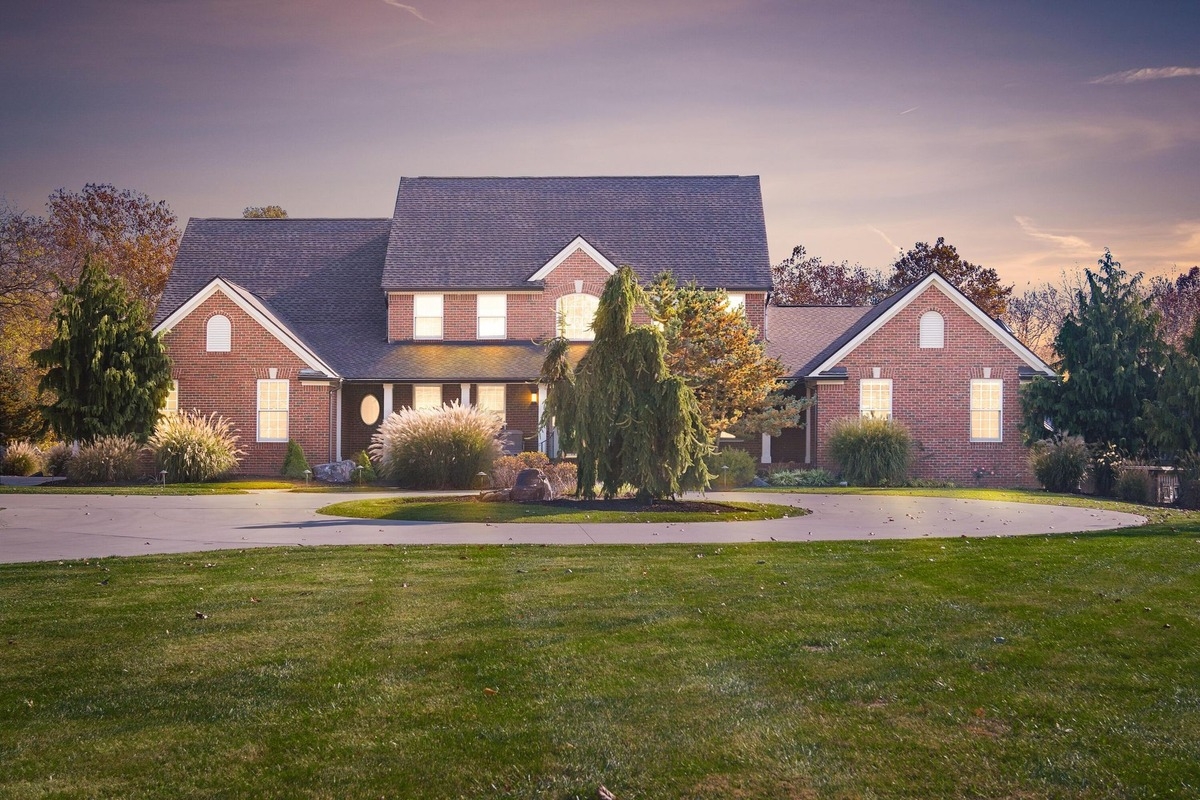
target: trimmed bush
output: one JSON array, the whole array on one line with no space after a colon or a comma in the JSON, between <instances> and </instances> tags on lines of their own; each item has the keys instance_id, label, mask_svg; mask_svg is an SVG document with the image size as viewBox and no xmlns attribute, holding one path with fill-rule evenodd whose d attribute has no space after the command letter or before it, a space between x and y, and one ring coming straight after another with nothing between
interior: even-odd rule
<instances>
[{"instance_id":1,"label":"trimmed bush","mask_svg":"<svg viewBox=\"0 0 1200 800\"><path fill-rule=\"evenodd\" d=\"M357 466L361 467L362 469L354 471L354 481L359 484L363 484L375 482L378 478L374 465L366 451L360 451L353 458Z\"/></svg>"},{"instance_id":2,"label":"trimmed bush","mask_svg":"<svg viewBox=\"0 0 1200 800\"><path fill-rule=\"evenodd\" d=\"M835 485L836 479L834 475L825 469L794 469L780 470L770 473L766 479L769 485L777 487L827 487Z\"/></svg>"},{"instance_id":3,"label":"trimmed bush","mask_svg":"<svg viewBox=\"0 0 1200 800\"><path fill-rule=\"evenodd\" d=\"M17 441L9 444L0 461L0 475L20 476L25 477L35 475L43 471L44 467L43 455L35 446L26 441Z\"/></svg>"},{"instance_id":4,"label":"trimmed bush","mask_svg":"<svg viewBox=\"0 0 1200 800\"><path fill-rule=\"evenodd\" d=\"M502 424L496 414L456 403L436 409L417 410L404 408L385 419L373 437L369 452L381 476L402 486L413 488L475 488L479 472L490 473L494 462L500 453L500 443L497 439Z\"/></svg>"},{"instance_id":5,"label":"trimmed bush","mask_svg":"<svg viewBox=\"0 0 1200 800\"><path fill-rule=\"evenodd\" d=\"M92 442L81 446L79 452L70 462L68 468L68 475L71 479L80 483L108 483L132 481L140 475L139 456L143 448L132 436L101 436Z\"/></svg>"},{"instance_id":6,"label":"trimmed bush","mask_svg":"<svg viewBox=\"0 0 1200 800\"><path fill-rule=\"evenodd\" d=\"M294 439L289 439L282 469L282 476L294 479L304 479L310 467L302 448Z\"/></svg>"},{"instance_id":7,"label":"trimmed bush","mask_svg":"<svg viewBox=\"0 0 1200 800\"><path fill-rule=\"evenodd\" d=\"M1152 484L1150 477L1146 471L1137 469L1122 469L1115 482L1115 492L1118 499L1128 502L1145 504L1151 502Z\"/></svg>"},{"instance_id":8,"label":"trimmed bush","mask_svg":"<svg viewBox=\"0 0 1200 800\"><path fill-rule=\"evenodd\" d=\"M865 417L850 417L832 421L830 427L828 443L830 454L840 464L842 477L848 484L866 486L900 485L906 482L912 459L913 443L908 429L901 423L884 419Z\"/></svg>"},{"instance_id":9,"label":"trimmed bush","mask_svg":"<svg viewBox=\"0 0 1200 800\"><path fill-rule=\"evenodd\" d=\"M63 476L67 474L70 461L74 458L73 448L68 444L60 442L53 445L45 454L45 471L48 476Z\"/></svg>"},{"instance_id":10,"label":"trimmed bush","mask_svg":"<svg viewBox=\"0 0 1200 800\"><path fill-rule=\"evenodd\" d=\"M707 456L705 460L708 470L714 476L709 487L716 488L734 488L748 486L756 476L757 465L752 455L746 451L734 448L720 450Z\"/></svg>"},{"instance_id":11,"label":"trimmed bush","mask_svg":"<svg viewBox=\"0 0 1200 800\"><path fill-rule=\"evenodd\" d=\"M243 452L237 446L238 436L232 432L232 425L228 420L214 414L207 417L193 411L162 416L148 444L154 453L157 470L167 470L167 479L173 482L199 482L211 480L235 469Z\"/></svg>"},{"instance_id":12,"label":"trimmed bush","mask_svg":"<svg viewBox=\"0 0 1200 800\"><path fill-rule=\"evenodd\" d=\"M542 470L549 480L556 496L571 495L577 491L577 468L574 463L567 461L552 462L546 454L536 451L531 451L497 458L493 465L491 486L498 489L513 488L517 475L522 469L533 468Z\"/></svg>"},{"instance_id":13,"label":"trimmed bush","mask_svg":"<svg viewBox=\"0 0 1200 800\"><path fill-rule=\"evenodd\" d=\"M1068 436L1034 442L1030 449L1029 462L1036 479L1047 491L1065 493L1078 493L1081 481L1086 473L1090 459L1090 454L1082 436Z\"/></svg>"}]
</instances>

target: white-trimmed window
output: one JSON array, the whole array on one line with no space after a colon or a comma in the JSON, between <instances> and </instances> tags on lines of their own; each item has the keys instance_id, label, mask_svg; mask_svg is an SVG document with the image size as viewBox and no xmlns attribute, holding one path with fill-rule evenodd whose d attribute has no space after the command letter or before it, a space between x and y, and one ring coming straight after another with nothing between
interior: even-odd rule
<instances>
[{"instance_id":1,"label":"white-trimmed window","mask_svg":"<svg viewBox=\"0 0 1200 800\"><path fill-rule=\"evenodd\" d=\"M161 411L162 415L174 415L179 413L179 389L177 381L172 380Z\"/></svg>"},{"instance_id":2,"label":"white-trimmed window","mask_svg":"<svg viewBox=\"0 0 1200 800\"><path fill-rule=\"evenodd\" d=\"M287 442L289 437L289 381L282 379L263 379L257 381L257 442Z\"/></svg>"},{"instance_id":3,"label":"white-trimmed window","mask_svg":"<svg viewBox=\"0 0 1200 800\"><path fill-rule=\"evenodd\" d=\"M506 337L507 294L477 294L477 339L502 339Z\"/></svg>"},{"instance_id":4,"label":"white-trimmed window","mask_svg":"<svg viewBox=\"0 0 1200 800\"><path fill-rule=\"evenodd\" d=\"M927 311L919 319L919 347L923 349L939 349L944 348L944 318L938 311Z\"/></svg>"},{"instance_id":5,"label":"white-trimmed window","mask_svg":"<svg viewBox=\"0 0 1200 800\"><path fill-rule=\"evenodd\" d=\"M476 407L481 410L491 412L497 415L502 421L506 421L506 384L481 384L476 387Z\"/></svg>"},{"instance_id":6,"label":"white-trimmed window","mask_svg":"<svg viewBox=\"0 0 1200 800\"><path fill-rule=\"evenodd\" d=\"M999 379L972 379L970 390L970 440L975 441L1002 441L1002 413L1003 381Z\"/></svg>"},{"instance_id":7,"label":"white-trimmed window","mask_svg":"<svg viewBox=\"0 0 1200 800\"><path fill-rule=\"evenodd\" d=\"M206 351L211 352L231 352L231 323L228 317L218 314L209 318L206 325Z\"/></svg>"},{"instance_id":8,"label":"white-trimmed window","mask_svg":"<svg viewBox=\"0 0 1200 800\"><path fill-rule=\"evenodd\" d=\"M746 305L746 295L742 293L727 292L726 297L727 297L726 304L727 308L732 311L736 311L744 314Z\"/></svg>"},{"instance_id":9,"label":"white-trimmed window","mask_svg":"<svg viewBox=\"0 0 1200 800\"><path fill-rule=\"evenodd\" d=\"M413 410L441 409L443 403L443 386L439 384L415 384L413 388Z\"/></svg>"},{"instance_id":10,"label":"white-trimmed window","mask_svg":"<svg viewBox=\"0 0 1200 800\"><path fill-rule=\"evenodd\" d=\"M417 294L413 296L414 322L414 339L443 339L443 310L444 306L442 294Z\"/></svg>"},{"instance_id":11,"label":"white-trimmed window","mask_svg":"<svg viewBox=\"0 0 1200 800\"><path fill-rule=\"evenodd\" d=\"M890 420L892 416L892 379L861 379L860 384L860 414L864 417L886 419Z\"/></svg>"},{"instance_id":12,"label":"white-trimmed window","mask_svg":"<svg viewBox=\"0 0 1200 800\"><path fill-rule=\"evenodd\" d=\"M560 335L570 340L581 341L593 341L595 336L592 326L599 302L599 297L583 293L575 293L562 296L556 301L556 313Z\"/></svg>"},{"instance_id":13,"label":"white-trimmed window","mask_svg":"<svg viewBox=\"0 0 1200 800\"><path fill-rule=\"evenodd\" d=\"M381 405L379 399L373 394L367 394L362 399L360 403L360 417L363 423L368 426L373 426L379 422L381 413Z\"/></svg>"}]
</instances>

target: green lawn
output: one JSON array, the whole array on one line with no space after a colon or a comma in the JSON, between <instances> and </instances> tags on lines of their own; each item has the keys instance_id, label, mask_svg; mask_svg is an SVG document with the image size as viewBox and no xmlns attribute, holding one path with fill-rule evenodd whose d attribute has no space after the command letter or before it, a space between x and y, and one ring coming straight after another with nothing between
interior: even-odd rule
<instances>
[{"instance_id":1,"label":"green lawn","mask_svg":"<svg viewBox=\"0 0 1200 800\"><path fill-rule=\"evenodd\" d=\"M559 506L506 502L483 502L475 496L443 496L392 497L339 502L317 509L317 513L355 518L444 522L533 523L574 523L739 521L773 519L810 513L806 509L778 504L712 501L704 504L712 510L677 511L673 510L633 511L590 507L577 509Z\"/></svg>"},{"instance_id":2,"label":"green lawn","mask_svg":"<svg viewBox=\"0 0 1200 800\"><path fill-rule=\"evenodd\" d=\"M1200 514L1139 529L1079 536L730 546L314 548L0 566L0 797L592 798L601 782L624 798L719 797L1098 798L1197 797L1200 785Z\"/></svg>"},{"instance_id":3,"label":"green lawn","mask_svg":"<svg viewBox=\"0 0 1200 800\"><path fill-rule=\"evenodd\" d=\"M222 494L243 494L249 490L274 489L294 489L298 484L282 479L238 479L234 480L199 483L180 483L163 485L150 483L127 485L71 485L49 484L37 486L0 486L0 494L134 495L151 495L168 496Z\"/></svg>"}]
</instances>

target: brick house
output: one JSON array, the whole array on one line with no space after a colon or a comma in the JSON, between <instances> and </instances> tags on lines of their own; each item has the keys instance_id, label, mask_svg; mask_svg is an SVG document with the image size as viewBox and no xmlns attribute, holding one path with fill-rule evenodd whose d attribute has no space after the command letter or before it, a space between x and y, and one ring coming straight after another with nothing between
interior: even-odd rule
<instances>
[{"instance_id":1,"label":"brick house","mask_svg":"<svg viewBox=\"0 0 1200 800\"><path fill-rule=\"evenodd\" d=\"M349 457L366 448L378 423L394 409L469 402L503 416L510 446L527 450L551 450L553 439L539 425L545 392L537 383L545 342L560 330L585 348L602 285L619 265L630 265L643 282L668 269L681 281L727 291L761 332L765 329L765 305L772 284L758 177L469 178L403 178L392 217L381 219L190 219L155 319L173 361L175 384L168 406L220 414L233 421L246 454L239 469L248 474L278 474L289 438L297 440L312 463Z\"/></svg>"},{"instance_id":2,"label":"brick house","mask_svg":"<svg viewBox=\"0 0 1200 800\"><path fill-rule=\"evenodd\" d=\"M1019 384L1038 375L1055 377L1053 370L1013 336L1003 324L991 318L940 275L934 272L872 307L767 307L768 352L783 362L797 393L817 399L804 428L785 431L783 436L763 440L762 462L793 462L837 471L827 449L828 428L835 419L850 416L883 416L907 424L918 447L912 477L952 481L967 486L979 481L986 485L1035 486L1020 432Z\"/></svg>"}]
</instances>

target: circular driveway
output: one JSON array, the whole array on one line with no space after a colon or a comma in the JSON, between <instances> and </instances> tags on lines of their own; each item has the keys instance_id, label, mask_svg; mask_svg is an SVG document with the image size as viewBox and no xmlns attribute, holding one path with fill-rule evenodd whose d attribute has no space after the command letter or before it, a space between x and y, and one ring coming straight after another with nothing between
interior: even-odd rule
<instances>
[{"instance_id":1,"label":"circular driveway","mask_svg":"<svg viewBox=\"0 0 1200 800\"><path fill-rule=\"evenodd\" d=\"M350 544L591 544L732 543L759 541L816 541L1012 535L1093 531L1144 524L1144 516L1064 506L923 497L803 494L709 493L712 499L779 503L809 509L811 514L774 520L747 522L542 524L425 523L362 520L317 515L315 509L350 496L273 491L214 496L0 495L0 562L20 562L263 547ZM385 495L355 494L356 500Z\"/></svg>"}]
</instances>

